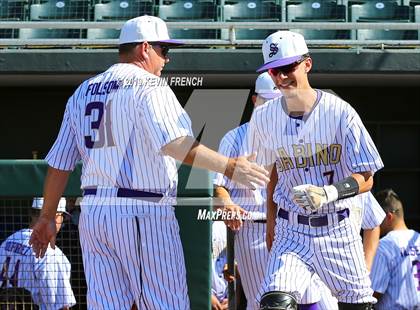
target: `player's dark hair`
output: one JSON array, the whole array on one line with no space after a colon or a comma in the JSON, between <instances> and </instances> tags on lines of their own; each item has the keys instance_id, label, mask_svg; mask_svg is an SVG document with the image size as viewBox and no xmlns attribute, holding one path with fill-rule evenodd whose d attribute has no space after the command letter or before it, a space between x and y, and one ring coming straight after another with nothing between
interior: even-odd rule
<instances>
[{"instance_id":1,"label":"player's dark hair","mask_svg":"<svg viewBox=\"0 0 420 310\"><path fill-rule=\"evenodd\" d=\"M403 217L404 214L402 202L398 195L391 189L385 189L376 193L375 196L378 202L384 210L386 212L390 212L395 214L400 217Z\"/></svg>"},{"instance_id":2,"label":"player's dark hair","mask_svg":"<svg viewBox=\"0 0 420 310\"><path fill-rule=\"evenodd\" d=\"M29 212L30 217L32 218L36 218L40 216L40 214L41 210L37 209L31 208Z\"/></svg>"},{"instance_id":3,"label":"player's dark hair","mask_svg":"<svg viewBox=\"0 0 420 310\"><path fill-rule=\"evenodd\" d=\"M35 224L39 217L41 212L41 210L32 208L30 208L29 212L29 216L27 224L31 227Z\"/></svg>"},{"instance_id":4,"label":"player's dark hair","mask_svg":"<svg viewBox=\"0 0 420 310\"><path fill-rule=\"evenodd\" d=\"M125 55L130 53L135 49L137 45L141 44L143 42L131 42L133 43L128 43L120 44L118 48L119 50L119 54L121 55Z\"/></svg>"}]
</instances>

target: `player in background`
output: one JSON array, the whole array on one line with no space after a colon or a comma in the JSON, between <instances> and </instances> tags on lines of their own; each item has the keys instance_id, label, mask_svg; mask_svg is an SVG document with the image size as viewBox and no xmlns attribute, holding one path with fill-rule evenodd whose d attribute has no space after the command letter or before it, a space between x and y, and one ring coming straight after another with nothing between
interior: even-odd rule
<instances>
[{"instance_id":1,"label":"player in background","mask_svg":"<svg viewBox=\"0 0 420 310\"><path fill-rule=\"evenodd\" d=\"M76 304L75 298L70 283L71 266L67 258L58 247L52 248L49 246L43 258L36 258L29 244L29 240L32 232L32 228L38 219L43 205L43 198L34 198L31 210L31 223L28 229L23 229L18 231L7 238L0 246L0 264L2 267L0 282L2 288L13 287L24 288L31 292L33 301L41 310L46 309L50 310L68 309ZM55 227L57 234L60 230L66 213L66 199L62 197L59 201L55 218Z\"/></svg>"},{"instance_id":2,"label":"player in background","mask_svg":"<svg viewBox=\"0 0 420 310\"><path fill-rule=\"evenodd\" d=\"M373 175L383 164L372 140L356 112L350 105L334 95L312 88L309 83L308 74L312 67L312 61L304 39L300 34L288 31L279 31L267 37L263 43L264 64L258 71L268 70L283 96L255 109L249 126L253 149L258 152L257 163L270 167L275 163L279 172L273 199L279 209L271 211L276 219L275 238L270 252L267 272L260 291L260 309L296 309L311 282L312 275L316 273L338 299L340 309L369 310L375 302L366 265L363 259L363 247L359 232L349 219L350 209L358 201L357 195L369 191L373 184Z\"/></svg>"},{"instance_id":3,"label":"player in background","mask_svg":"<svg viewBox=\"0 0 420 310\"><path fill-rule=\"evenodd\" d=\"M374 260L370 276L372 281L372 287L375 292L374 294L378 300L375 309L383 310L387 309L398 310L409 310L420 309L420 234L417 232L408 228L404 219L404 210L402 202L399 196L391 189L386 189L376 193L376 198L386 213L386 217L380 227L382 236Z\"/></svg>"},{"instance_id":4,"label":"player in background","mask_svg":"<svg viewBox=\"0 0 420 310\"><path fill-rule=\"evenodd\" d=\"M78 223L80 214L80 204L81 198L71 197L66 197L66 211L70 214L70 218L61 228L59 235L57 235L57 243L64 254L70 262L71 266L71 285L79 305L86 305L87 286L85 278L85 274L83 269L82 252L79 235L79 227Z\"/></svg>"},{"instance_id":5,"label":"player in background","mask_svg":"<svg viewBox=\"0 0 420 310\"><path fill-rule=\"evenodd\" d=\"M386 215L380 205L371 192L360 194L360 204L353 206L352 211L350 214L350 220L356 224L357 229L363 231L363 240L364 256L367 269L370 271L372 267L374 257L379 244L380 232L380 226Z\"/></svg>"},{"instance_id":6,"label":"player in background","mask_svg":"<svg viewBox=\"0 0 420 310\"><path fill-rule=\"evenodd\" d=\"M84 266L88 288L88 309L130 309L135 303L139 309L160 310L184 310L190 308L187 292L185 264L178 226L174 212L178 178L176 160L224 174L252 188L268 183L267 171L245 157L229 158L209 149L194 139L189 117L164 79L160 79L161 71L169 61L168 54L170 47L181 43L170 39L165 22L159 18L145 15L127 21L122 28L119 40L119 62L104 72L83 82L68 100L60 132L46 159L49 166L44 186L45 204L30 241L37 257L42 257L50 243L54 246L56 232L52 228L57 202L64 190L69 176L79 159L83 162L81 185L84 194L79 226Z\"/></svg>"},{"instance_id":7,"label":"player in background","mask_svg":"<svg viewBox=\"0 0 420 310\"><path fill-rule=\"evenodd\" d=\"M235 234L234 251L241 280L247 302L247 310L258 309L259 305L256 302L256 297L261 282L264 276L265 267L268 257L268 253L265 242L266 224L265 214L266 210L265 202L266 198L266 193L265 188L259 188L253 191L232 181L220 174L216 174L214 181L215 191L215 197L220 198L227 209L238 214L249 214L253 220L248 221L234 220L225 222L232 230L238 230ZM226 156L231 157L246 156L251 154L247 142L248 140L247 135L249 127L248 122L228 132L221 140L218 152ZM278 97L281 93L274 84L268 73L263 73L256 78L255 87L255 92L251 98L255 108L260 105L271 99Z\"/></svg>"},{"instance_id":8,"label":"player in background","mask_svg":"<svg viewBox=\"0 0 420 310\"><path fill-rule=\"evenodd\" d=\"M224 276L225 265L227 264L227 256L226 252L227 240L227 234L226 227L224 223L220 221L214 221L212 224L212 282L211 286L212 292L211 302L212 306L212 310L228 310L228 283Z\"/></svg>"}]
</instances>

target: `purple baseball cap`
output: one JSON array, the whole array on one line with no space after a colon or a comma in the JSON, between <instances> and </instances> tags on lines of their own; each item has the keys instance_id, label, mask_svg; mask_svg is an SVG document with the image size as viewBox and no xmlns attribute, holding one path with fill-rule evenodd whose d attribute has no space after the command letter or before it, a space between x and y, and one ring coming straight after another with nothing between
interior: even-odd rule
<instances>
[{"instance_id":1,"label":"purple baseball cap","mask_svg":"<svg viewBox=\"0 0 420 310\"><path fill-rule=\"evenodd\" d=\"M257 72L265 71L272 68L289 65L301 59L302 55L306 54L309 52L304 38L301 34L289 31L277 31L266 38L263 43L262 48L263 55L264 59L264 65L263 65L257 69Z\"/></svg>"},{"instance_id":2,"label":"purple baseball cap","mask_svg":"<svg viewBox=\"0 0 420 310\"><path fill-rule=\"evenodd\" d=\"M161 19L157 17L145 15L128 20L122 27L119 39L119 44L149 41L147 42L155 42L162 43L166 45L180 45L184 44L182 41L170 39L169 36L167 27L165 22Z\"/></svg>"}]
</instances>

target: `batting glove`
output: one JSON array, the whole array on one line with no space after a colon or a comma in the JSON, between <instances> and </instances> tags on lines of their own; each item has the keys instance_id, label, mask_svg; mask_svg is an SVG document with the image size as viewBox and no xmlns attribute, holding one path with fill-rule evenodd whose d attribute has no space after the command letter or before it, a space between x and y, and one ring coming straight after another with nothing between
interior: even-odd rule
<instances>
[{"instance_id":1,"label":"batting glove","mask_svg":"<svg viewBox=\"0 0 420 310\"><path fill-rule=\"evenodd\" d=\"M298 185L300 186L293 187L293 201L299 206L311 212L315 212L316 211L323 206L338 199L338 192L335 186L331 185L322 187L318 187L310 184Z\"/></svg>"}]
</instances>

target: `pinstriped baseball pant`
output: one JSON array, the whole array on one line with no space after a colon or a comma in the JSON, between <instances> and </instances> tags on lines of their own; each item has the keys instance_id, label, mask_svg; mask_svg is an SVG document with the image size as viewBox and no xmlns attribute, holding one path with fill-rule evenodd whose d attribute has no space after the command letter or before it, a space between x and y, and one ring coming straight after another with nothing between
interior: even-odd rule
<instances>
[{"instance_id":1,"label":"pinstriped baseball pant","mask_svg":"<svg viewBox=\"0 0 420 310\"><path fill-rule=\"evenodd\" d=\"M370 287L370 281L364 259L362 242L358 231L348 218L335 225L314 228L301 224L295 224L281 218L277 219L274 244L270 252L266 274L258 298L267 291L283 291L291 293L297 298L298 303L302 303L302 298L310 284L314 271L330 289L340 302L351 303L364 303L377 301L372 296L373 291Z\"/></svg>"},{"instance_id":2,"label":"pinstriped baseball pant","mask_svg":"<svg viewBox=\"0 0 420 310\"><path fill-rule=\"evenodd\" d=\"M257 223L245 221L243 225L239 231L235 233L235 255L237 262L242 284L247 301L247 310L259 310L259 305L256 301L258 290L264 278L264 275L268 259L268 251L266 245L266 223Z\"/></svg>"},{"instance_id":3,"label":"pinstriped baseball pant","mask_svg":"<svg viewBox=\"0 0 420 310\"><path fill-rule=\"evenodd\" d=\"M98 309L114 310L130 309L135 302L139 310L143 309L152 310L186 310L190 308L187 292L186 273L182 245L180 240L178 224L175 217L173 207L167 206L145 205L133 205L123 206L90 206L82 205L82 211L79 225L84 267L88 288L87 300L89 310Z\"/></svg>"}]
</instances>

